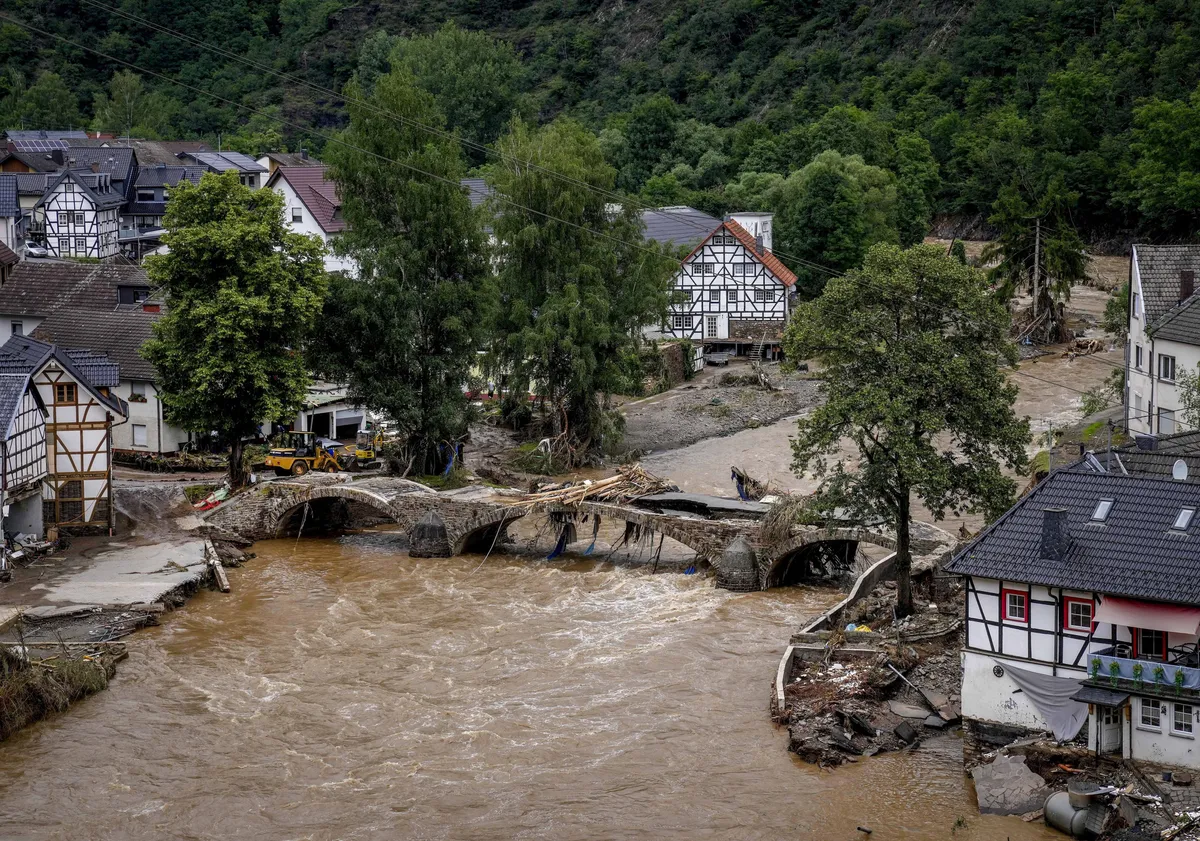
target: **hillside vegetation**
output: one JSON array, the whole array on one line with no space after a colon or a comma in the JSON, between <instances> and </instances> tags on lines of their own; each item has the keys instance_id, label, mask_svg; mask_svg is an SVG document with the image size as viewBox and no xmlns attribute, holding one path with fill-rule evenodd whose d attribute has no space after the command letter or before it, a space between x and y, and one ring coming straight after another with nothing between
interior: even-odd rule
<instances>
[{"instance_id":1,"label":"hillside vegetation","mask_svg":"<svg viewBox=\"0 0 1200 841\"><path fill-rule=\"evenodd\" d=\"M240 65L235 55L337 91L360 69L365 81L403 62L436 95L449 127L480 144L492 144L513 112L544 122L565 113L599 134L605 155L618 171L618 186L657 204L689 202L709 210L782 206L786 194L819 196L822 206L856 205L853 225L880 232L873 240L913 241L934 213L981 223L1003 196L1006 212L1079 228L1093 242L1190 237L1200 210L1200 4L1183 0L997 0L982 2L807 0L617 0L435 0L419 3L334 0L235 0L202 4L181 0L8 0L4 13L136 66L136 79L119 62L0 20L0 120L5 126L50 127L72 124L160 137L207 138L250 151L271 145L320 149L346 119L340 98ZM117 12L141 17L217 46L231 55L208 53ZM156 72L223 98L220 103L169 83ZM803 226L812 215L794 207L792 225Z\"/></svg>"}]
</instances>

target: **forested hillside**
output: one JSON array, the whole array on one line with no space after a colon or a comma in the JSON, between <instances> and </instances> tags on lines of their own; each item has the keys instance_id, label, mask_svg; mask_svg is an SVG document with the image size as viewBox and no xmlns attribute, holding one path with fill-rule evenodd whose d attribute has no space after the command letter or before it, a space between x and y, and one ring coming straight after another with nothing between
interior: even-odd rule
<instances>
[{"instance_id":1,"label":"forested hillside","mask_svg":"<svg viewBox=\"0 0 1200 841\"><path fill-rule=\"evenodd\" d=\"M931 212L985 220L1003 198L1006 210L1078 227L1091 241L1191 236L1200 214L1200 3L1176 0L995 0L959 3L934 0L706 0L626 2L583 0L438 0L421 3L335 0L6 0L0 14L53 31L79 47L0 19L0 122L15 127L79 125L159 137L210 138L253 151L264 145L319 148L345 121L339 99L187 44L132 15L336 91L360 68L366 82L396 61L406 63L437 96L450 126L474 142L492 143L513 111L544 121L566 113L597 132L623 187L659 204L689 202L713 211L771 205L787 194L819 196L822 206L865 202L885 238L911 241ZM251 113L174 86L156 72L264 113ZM804 206L792 208L793 246L814 214ZM135 65L140 78L113 74L124 69L114 58Z\"/></svg>"}]
</instances>

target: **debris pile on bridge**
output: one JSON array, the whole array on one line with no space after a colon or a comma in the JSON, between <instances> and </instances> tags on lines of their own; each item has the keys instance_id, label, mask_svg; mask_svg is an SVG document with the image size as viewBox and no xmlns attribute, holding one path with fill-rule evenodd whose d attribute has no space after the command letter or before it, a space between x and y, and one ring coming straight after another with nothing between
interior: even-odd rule
<instances>
[{"instance_id":1,"label":"debris pile on bridge","mask_svg":"<svg viewBox=\"0 0 1200 841\"><path fill-rule=\"evenodd\" d=\"M512 503L513 507L533 508L538 505L551 504L574 506L586 501L623 503L638 497L678 490L673 484L648 472L638 464L619 466L616 475L603 479L541 485L536 492L526 494Z\"/></svg>"}]
</instances>

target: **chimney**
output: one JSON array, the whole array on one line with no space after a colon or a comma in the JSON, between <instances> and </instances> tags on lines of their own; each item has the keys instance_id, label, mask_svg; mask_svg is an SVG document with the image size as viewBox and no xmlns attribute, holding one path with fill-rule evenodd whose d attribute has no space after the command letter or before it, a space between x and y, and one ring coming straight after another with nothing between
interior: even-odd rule
<instances>
[{"instance_id":1,"label":"chimney","mask_svg":"<svg viewBox=\"0 0 1200 841\"><path fill-rule=\"evenodd\" d=\"M1192 270L1180 270L1180 282L1179 301L1183 301L1188 299L1194 294L1195 288L1195 272Z\"/></svg>"},{"instance_id":2,"label":"chimney","mask_svg":"<svg viewBox=\"0 0 1200 841\"><path fill-rule=\"evenodd\" d=\"M53 149L49 156L54 162L60 165L64 164L64 154L62 149Z\"/></svg>"},{"instance_id":3,"label":"chimney","mask_svg":"<svg viewBox=\"0 0 1200 841\"><path fill-rule=\"evenodd\" d=\"M159 313L161 310L161 306L158 302L144 301L142 305L143 312L150 313Z\"/></svg>"},{"instance_id":4,"label":"chimney","mask_svg":"<svg viewBox=\"0 0 1200 841\"><path fill-rule=\"evenodd\" d=\"M100 167L98 162L91 162L90 168L93 173L99 173Z\"/></svg>"},{"instance_id":5,"label":"chimney","mask_svg":"<svg viewBox=\"0 0 1200 841\"><path fill-rule=\"evenodd\" d=\"M166 165L162 163L156 164L156 171L160 173L165 172Z\"/></svg>"},{"instance_id":6,"label":"chimney","mask_svg":"<svg viewBox=\"0 0 1200 841\"><path fill-rule=\"evenodd\" d=\"M307 150L302 147L300 149L300 155L303 160L308 160L308 154Z\"/></svg>"},{"instance_id":7,"label":"chimney","mask_svg":"<svg viewBox=\"0 0 1200 841\"><path fill-rule=\"evenodd\" d=\"M764 240L763 235L759 234L755 236L756 250L761 254L764 250Z\"/></svg>"},{"instance_id":8,"label":"chimney","mask_svg":"<svg viewBox=\"0 0 1200 841\"><path fill-rule=\"evenodd\" d=\"M1040 549L1040 560L1061 561L1065 555L1070 541L1068 530L1067 510L1063 508L1045 508L1043 512L1043 522Z\"/></svg>"}]
</instances>

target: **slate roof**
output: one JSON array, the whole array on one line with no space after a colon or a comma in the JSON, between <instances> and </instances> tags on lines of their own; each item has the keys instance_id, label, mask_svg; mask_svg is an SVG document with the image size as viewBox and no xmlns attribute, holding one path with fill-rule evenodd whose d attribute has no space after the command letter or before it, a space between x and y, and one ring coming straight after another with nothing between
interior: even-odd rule
<instances>
[{"instance_id":1,"label":"slate roof","mask_svg":"<svg viewBox=\"0 0 1200 841\"><path fill-rule=\"evenodd\" d=\"M1 241L0 244L0 266L9 267L16 265L20 261L20 257Z\"/></svg>"},{"instance_id":2,"label":"slate roof","mask_svg":"<svg viewBox=\"0 0 1200 841\"><path fill-rule=\"evenodd\" d=\"M176 165L164 165L144 166L139 169L135 182L135 186L144 187L177 186L180 181L185 179L197 185L207 169L200 166Z\"/></svg>"},{"instance_id":3,"label":"slate roof","mask_svg":"<svg viewBox=\"0 0 1200 841\"><path fill-rule=\"evenodd\" d=\"M482 205L495 191L486 183L484 178L465 178L460 180L460 183L467 191L469 201L472 208L476 208Z\"/></svg>"},{"instance_id":4,"label":"slate roof","mask_svg":"<svg viewBox=\"0 0 1200 841\"><path fill-rule=\"evenodd\" d=\"M59 130L37 129L35 130L9 130L5 132L5 137L10 141L57 140L72 139L86 139L88 135L84 130Z\"/></svg>"},{"instance_id":5,"label":"slate roof","mask_svg":"<svg viewBox=\"0 0 1200 841\"><path fill-rule=\"evenodd\" d=\"M1179 303L1180 272L1184 270L1195 271L1200 279L1200 245L1154 245L1134 244L1133 257L1136 261L1142 288L1142 299L1150 332L1154 332L1160 320Z\"/></svg>"},{"instance_id":6,"label":"slate roof","mask_svg":"<svg viewBox=\"0 0 1200 841\"><path fill-rule=\"evenodd\" d=\"M117 286L152 286L143 268L118 262L86 263L50 260L25 260L15 269L9 279L0 289L0 312L6 315L46 317L59 308L68 304L79 308L93 310L110 310L117 307Z\"/></svg>"},{"instance_id":7,"label":"slate roof","mask_svg":"<svg viewBox=\"0 0 1200 841\"><path fill-rule=\"evenodd\" d=\"M1075 466L1055 471L954 557L946 569L952 573L1049 586L1095 591L1100 593L1181 604L1200 604L1200 516L1195 516L1187 532L1173 532L1171 526L1182 507L1200 508L1200 485L1148 477L1097 473ZM1044 508L1066 508L1070 541L1061 561L1042 559L1040 549ZM1091 515L1101 497L1115 500L1105 523L1091 523Z\"/></svg>"},{"instance_id":8,"label":"slate roof","mask_svg":"<svg viewBox=\"0 0 1200 841\"><path fill-rule=\"evenodd\" d=\"M62 152L66 168L81 170L91 170L93 164L97 167L96 171L109 173L114 182L125 182L132 176L135 166L133 149L102 147L72 146Z\"/></svg>"},{"instance_id":9,"label":"slate roof","mask_svg":"<svg viewBox=\"0 0 1200 841\"><path fill-rule=\"evenodd\" d=\"M210 151L210 147L205 143L197 141L161 141L119 138L121 139L92 139L80 142L76 141L71 144L96 148L127 148L132 150L140 167L152 167L159 164L177 166L181 163L177 155L182 152Z\"/></svg>"},{"instance_id":10,"label":"slate roof","mask_svg":"<svg viewBox=\"0 0 1200 841\"><path fill-rule=\"evenodd\" d=\"M690 207L681 206L642 211L641 216L644 228L643 235L645 240L673 246L694 246L705 240L722 224L721 220Z\"/></svg>"},{"instance_id":11,"label":"slate roof","mask_svg":"<svg viewBox=\"0 0 1200 841\"><path fill-rule=\"evenodd\" d=\"M1200 295L1194 295L1169 310L1155 323L1151 332L1155 339L1169 340L1189 344L1200 345Z\"/></svg>"},{"instance_id":12,"label":"slate roof","mask_svg":"<svg viewBox=\"0 0 1200 841\"><path fill-rule=\"evenodd\" d=\"M101 385L89 379L83 370L68 353L50 344L29 336L18 335L10 338L0 349L0 428L4 428L7 439L30 376L52 357L75 379L92 393L97 400L123 417L128 415L128 404L119 398L98 392ZM110 381L114 374L93 354L87 359L86 366L96 368L96 373Z\"/></svg>"},{"instance_id":13,"label":"slate roof","mask_svg":"<svg viewBox=\"0 0 1200 841\"><path fill-rule=\"evenodd\" d=\"M1094 454L1096 472L1107 472L1165 479L1172 479L1176 462L1182 460L1187 467L1186 482L1200 482L1200 454L1190 455L1172 452L1150 451L1131 449L1113 448L1111 456L1106 452L1098 452Z\"/></svg>"},{"instance_id":14,"label":"slate roof","mask_svg":"<svg viewBox=\"0 0 1200 841\"><path fill-rule=\"evenodd\" d=\"M140 355L140 349L153 335L153 324L164 314L146 312L139 306L128 306L103 310L91 310L65 306L56 310L34 330L34 337L52 342L64 348L102 353L118 365L121 376L128 380L154 381L157 377L153 366Z\"/></svg>"},{"instance_id":15,"label":"slate roof","mask_svg":"<svg viewBox=\"0 0 1200 841\"><path fill-rule=\"evenodd\" d=\"M47 174L41 173L16 173L15 176L19 195L34 195L39 196L43 195L45 191L50 178Z\"/></svg>"},{"instance_id":16,"label":"slate roof","mask_svg":"<svg viewBox=\"0 0 1200 841\"><path fill-rule=\"evenodd\" d=\"M18 194L18 182L15 174L0 174L0 217L15 217L20 215L20 210Z\"/></svg>"},{"instance_id":17,"label":"slate roof","mask_svg":"<svg viewBox=\"0 0 1200 841\"><path fill-rule=\"evenodd\" d=\"M1191 454L1200 455L1200 430L1194 430L1159 436L1140 436L1146 439L1152 440L1154 444L1153 452L1160 453ZM1117 449L1123 453L1128 450L1140 449L1135 441Z\"/></svg>"},{"instance_id":18,"label":"slate roof","mask_svg":"<svg viewBox=\"0 0 1200 841\"><path fill-rule=\"evenodd\" d=\"M66 354L81 372L96 386L113 388L120 384L120 370L118 364L109 359L107 355L87 349L85 350L65 350Z\"/></svg>"},{"instance_id":19,"label":"slate roof","mask_svg":"<svg viewBox=\"0 0 1200 841\"><path fill-rule=\"evenodd\" d=\"M10 151L0 155L0 162L11 159L15 159L36 172L45 173L58 171L62 166L51 158L45 153Z\"/></svg>"},{"instance_id":20,"label":"slate roof","mask_svg":"<svg viewBox=\"0 0 1200 841\"><path fill-rule=\"evenodd\" d=\"M321 162L304 153L272 152L268 152L263 156L275 163L277 167L305 167L324 166Z\"/></svg>"},{"instance_id":21,"label":"slate roof","mask_svg":"<svg viewBox=\"0 0 1200 841\"><path fill-rule=\"evenodd\" d=\"M53 190L65 179L69 178L76 183L98 209L111 209L126 203L124 194L114 181L108 190L102 190L95 187L95 178L89 177L96 175L89 170L64 170L48 181L47 190L38 204L42 204Z\"/></svg>"},{"instance_id":22,"label":"slate roof","mask_svg":"<svg viewBox=\"0 0 1200 841\"><path fill-rule=\"evenodd\" d=\"M297 167L279 166L268 182L268 187L274 184L281 178L287 181L300 200L325 233L336 233L346 229L346 221L340 216L341 205L335 182L328 179L328 168L322 165Z\"/></svg>"}]
</instances>

